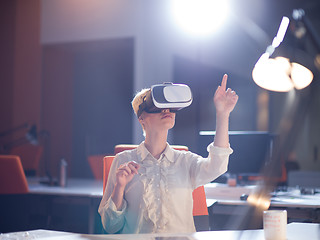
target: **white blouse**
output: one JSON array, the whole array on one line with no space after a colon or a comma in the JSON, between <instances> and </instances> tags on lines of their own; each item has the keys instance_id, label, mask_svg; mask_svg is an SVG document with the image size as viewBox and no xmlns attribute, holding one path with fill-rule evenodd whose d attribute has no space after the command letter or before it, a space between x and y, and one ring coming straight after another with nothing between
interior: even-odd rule
<instances>
[{"instance_id":1,"label":"white blouse","mask_svg":"<svg viewBox=\"0 0 320 240\"><path fill-rule=\"evenodd\" d=\"M204 158L189 151L182 151L174 150L168 143L165 150L161 155L159 159L155 159L145 147L144 141L135 149L122 152L116 155L112 164L109 175L105 192L99 207L99 211L104 229L109 233L141 233L172 232L179 233L195 232L192 210L193 210L193 204L192 193L195 188L210 182L227 171L229 155L234 151L230 148L222 148L214 146L212 142L207 149L209 153L208 158ZM124 199L121 210L117 210L111 198L116 178L116 169L122 164L130 161L135 161L140 164L139 174L135 175L131 182L129 182L125 188Z\"/></svg>"}]
</instances>

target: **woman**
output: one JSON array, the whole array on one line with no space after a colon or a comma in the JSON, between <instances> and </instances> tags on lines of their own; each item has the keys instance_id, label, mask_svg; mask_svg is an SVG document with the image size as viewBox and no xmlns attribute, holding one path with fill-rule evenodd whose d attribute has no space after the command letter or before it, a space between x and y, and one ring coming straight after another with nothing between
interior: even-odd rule
<instances>
[{"instance_id":1,"label":"woman","mask_svg":"<svg viewBox=\"0 0 320 240\"><path fill-rule=\"evenodd\" d=\"M210 182L227 171L228 160L232 150L229 145L228 128L229 116L237 103L238 97L235 92L230 89L226 89L227 75L224 75L221 84L216 91L214 97L214 102L216 109L216 134L214 140L208 147L208 158L204 158L194 153L172 149L167 142L168 130L174 127L175 121L175 112L171 112L170 109L164 109L159 112L141 108L146 95L150 94L150 90L144 90L137 94L133 100L132 105L145 134L145 139L136 149L119 153L115 158L111 167L105 193L99 207L99 212L101 216L103 226L108 233L143 233L166 232L195 232L192 211L193 206L192 191L197 187Z\"/></svg>"}]
</instances>

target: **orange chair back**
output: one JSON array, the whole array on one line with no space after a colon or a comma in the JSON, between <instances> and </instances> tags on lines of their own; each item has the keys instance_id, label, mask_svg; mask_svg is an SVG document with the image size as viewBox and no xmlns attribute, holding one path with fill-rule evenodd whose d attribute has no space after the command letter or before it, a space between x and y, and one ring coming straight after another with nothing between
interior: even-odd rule
<instances>
[{"instance_id":1,"label":"orange chair back","mask_svg":"<svg viewBox=\"0 0 320 240\"><path fill-rule=\"evenodd\" d=\"M134 149L138 147L138 145L132 144L119 144L117 145L116 145L114 149L114 153L115 155L125 150L130 150ZM188 147L187 146L179 145L171 145L171 147L177 150L181 150L188 151Z\"/></svg>"},{"instance_id":2,"label":"orange chair back","mask_svg":"<svg viewBox=\"0 0 320 240\"><path fill-rule=\"evenodd\" d=\"M103 180L103 172L104 174L103 165L103 159L105 155L92 155L88 156L88 161L93 174L95 179L98 180Z\"/></svg>"},{"instance_id":3,"label":"orange chair back","mask_svg":"<svg viewBox=\"0 0 320 240\"><path fill-rule=\"evenodd\" d=\"M206 197L205 193L204 186L201 186L193 190L193 216L197 216L208 215L208 210L206 201Z\"/></svg>"},{"instance_id":4,"label":"orange chair back","mask_svg":"<svg viewBox=\"0 0 320 240\"><path fill-rule=\"evenodd\" d=\"M103 181L103 192L105 191L106 185L108 178L108 176L110 171L111 165L115 156L105 156L103 159L103 174L104 172Z\"/></svg>"},{"instance_id":5,"label":"orange chair back","mask_svg":"<svg viewBox=\"0 0 320 240\"><path fill-rule=\"evenodd\" d=\"M11 155L0 155L0 194L21 194L28 193L29 189L28 190L28 185L24 171L22 166L21 161L19 156Z\"/></svg>"},{"instance_id":6,"label":"orange chair back","mask_svg":"<svg viewBox=\"0 0 320 240\"><path fill-rule=\"evenodd\" d=\"M132 144L119 144L115 146L114 149L114 153L115 155L121 152L126 150L130 150L134 149L138 147L138 145Z\"/></svg>"},{"instance_id":7,"label":"orange chair back","mask_svg":"<svg viewBox=\"0 0 320 240\"><path fill-rule=\"evenodd\" d=\"M205 191L203 186L200 186L193 191L193 216L197 216L208 215L208 210L206 202L206 198ZM115 156L105 156L103 160L103 166L104 164L103 171L104 174L103 179L103 193L105 190L106 185L108 178L108 176L112 162ZM115 148L115 153L118 153L125 150L130 150L135 148L139 145L134 145L130 144L126 145L124 144L120 144L122 145L117 145ZM188 151L188 147L184 146L176 145L172 145L173 148L177 150L183 150Z\"/></svg>"}]
</instances>

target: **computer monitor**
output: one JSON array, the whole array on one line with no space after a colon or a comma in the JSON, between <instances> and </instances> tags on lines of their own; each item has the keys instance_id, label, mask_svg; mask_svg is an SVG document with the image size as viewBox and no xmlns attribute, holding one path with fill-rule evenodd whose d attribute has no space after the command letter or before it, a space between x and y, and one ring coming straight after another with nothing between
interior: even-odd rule
<instances>
[{"instance_id":1,"label":"computer monitor","mask_svg":"<svg viewBox=\"0 0 320 240\"><path fill-rule=\"evenodd\" d=\"M272 148L272 136L268 132L246 131L229 131L229 139L230 145L234 152L230 156L229 160L228 173L240 175L245 174L259 174L266 162L270 160ZM207 145L213 141L215 133L214 131L200 131L199 144L199 153L204 157L208 157L208 152L206 151Z\"/></svg>"}]
</instances>

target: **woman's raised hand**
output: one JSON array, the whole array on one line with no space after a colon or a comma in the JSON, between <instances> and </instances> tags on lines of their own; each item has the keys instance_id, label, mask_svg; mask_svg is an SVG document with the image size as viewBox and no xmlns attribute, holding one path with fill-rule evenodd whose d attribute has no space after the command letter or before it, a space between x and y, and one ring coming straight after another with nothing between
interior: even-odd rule
<instances>
[{"instance_id":1,"label":"woman's raised hand","mask_svg":"<svg viewBox=\"0 0 320 240\"><path fill-rule=\"evenodd\" d=\"M238 95L232 90L230 88L226 89L228 75L224 74L221 84L222 85L218 87L213 98L216 109L216 113L219 114L230 114L234 108L238 100Z\"/></svg>"}]
</instances>

